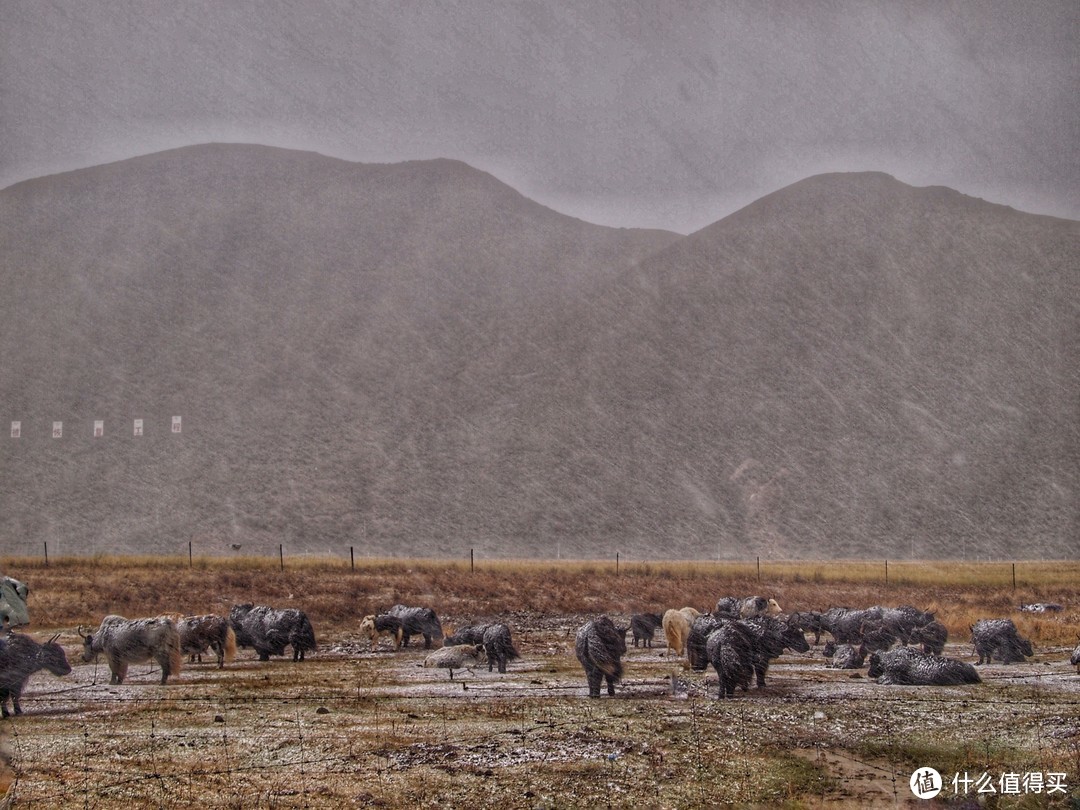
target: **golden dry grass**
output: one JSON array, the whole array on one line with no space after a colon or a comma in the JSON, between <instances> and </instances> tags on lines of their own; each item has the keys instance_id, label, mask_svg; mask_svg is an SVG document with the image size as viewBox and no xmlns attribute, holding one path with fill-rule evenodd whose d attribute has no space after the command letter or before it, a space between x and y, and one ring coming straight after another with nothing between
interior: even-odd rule
<instances>
[{"instance_id":1,"label":"golden dry grass","mask_svg":"<svg viewBox=\"0 0 1080 810\"><path fill-rule=\"evenodd\" d=\"M100 556L62 559L8 558L2 570L29 583L34 626L50 630L96 623L109 612L133 617L172 613L226 613L232 604L249 602L302 607L318 629L349 629L360 617L400 603L431 605L439 615L457 618L525 612L544 615L655 612L686 605L710 610L720 596L760 594L776 598L785 610L824 610L832 606L911 605L934 611L956 638L979 618L1009 616L1038 643L1072 644L1080 635L1080 561L1026 562L1015 564L1015 589L1012 563L933 562L889 564L887 584L884 561L802 562L747 564L700 562L620 563L617 572L615 561L486 561L482 562L393 559L350 561L316 558L267 558L155 558ZM1016 611L1019 603L1056 602L1067 606L1063 613L1035 618Z\"/></svg>"}]
</instances>

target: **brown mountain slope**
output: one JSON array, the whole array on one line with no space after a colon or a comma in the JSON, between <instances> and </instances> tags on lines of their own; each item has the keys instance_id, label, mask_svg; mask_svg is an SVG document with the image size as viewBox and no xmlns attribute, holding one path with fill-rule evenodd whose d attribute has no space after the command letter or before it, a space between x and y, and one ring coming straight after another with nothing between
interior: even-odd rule
<instances>
[{"instance_id":1,"label":"brown mountain slope","mask_svg":"<svg viewBox=\"0 0 1080 810\"><path fill-rule=\"evenodd\" d=\"M577 435L563 447L592 497L588 514L599 531L605 518L627 536L660 534L685 556L1076 556L1080 538L1080 223L1028 215L940 188L914 189L880 173L820 175L783 189L662 251L587 303L592 335L569 363L561 389L576 400ZM575 496L569 488L552 493L553 504Z\"/></svg>"},{"instance_id":2,"label":"brown mountain slope","mask_svg":"<svg viewBox=\"0 0 1080 810\"><path fill-rule=\"evenodd\" d=\"M6 418L23 421L23 438L0 441L0 532L11 550L95 551L216 552L240 542L245 549L391 554L623 556L1075 556L1080 529L1080 223L1027 215L939 188L914 189L880 174L823 175L790 186L689 237L595 227L539 207L489 176L449 160L372 167L262 147L212 145L174 151L25 183L0 192L0 396ZM146 418L146 436L131 437L132 418ZM51 421L63 419L65 438L49 439ZM183 434L167 432L173 414L184 416ZM105 419L106 436L93 439L92 420Z\"/></svg>"},{"instance_id":3,"label":"brown mountain slope","mask_svg":"<svg viewBox=\"0 0 1080 810\"><path fill-rule=\"evenodd\" d=\"M388 549L407 535L430 554L429 538L449 531L439 493L415 487L414 478L442 455L458 456L433 429L449 413L459 420L492 408L504 383L490 374L519 333L622 268L678 237L674 234L601 228L552 212L464 164L442 160L379 166L352 164L311 154L253 146L206 144L23 183L0 192L0 262L6 294L0 301L0 367L4 416L24 423L22 439L2 441L4 537L37 549L43 540L70 551L108 549L156 551L184 546L191 536L210 546L239 542L321 547L386 536ZM146 419L146 434L139 442L130 437L133 418ZM65 421L64 440L48 439L53 420ZM183 415L183 434L168 434L170 416ZM106 437L91 438L95 419L106 421Z\"/></svg>"}]
</instances>

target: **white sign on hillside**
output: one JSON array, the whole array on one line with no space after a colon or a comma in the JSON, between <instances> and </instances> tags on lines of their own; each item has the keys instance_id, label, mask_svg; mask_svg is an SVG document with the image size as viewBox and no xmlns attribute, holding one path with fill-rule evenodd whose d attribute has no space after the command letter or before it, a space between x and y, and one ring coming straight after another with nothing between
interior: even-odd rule
<instances>
[{"instance_id":1,"label":"white sign on hillside","mask_svg":"<svg viewBox=\"0 0 1080 810\"><path fill-rule=\"evenodd\" d=\"M172 419L171 429L172 433L181 433L181 416L173 416Z\"/></svg>"},{"instance_id":2,"label":"white sign on hillside","mask_svg":"<svg viewBox=\"0 0 1080 810\"><path fill-rule=\"evenodd\" d=\"M62 438L63 432L62 421L53 421L52 436L55 440L56 439Z\"/></svg>"},{"instance_id":3,"label":"white sign on hillside","mask_svg":"<svg viewBox=\"0 0 1080 810\"><path fill-rule=\"evenodd\" d=\"M94 437L99 438L103 437L104 433L104 424L103 420L94 420Z\"/></svg>"},{"instance_id":4,"label":"white sign on hillside","mask_svg":"<svg viewBox=\"0 0 1080 810\"><path fill-rule=\"evenodd\" d=\"M139 437L143 436L143 419L134 419L133 434L135 437Z\"/></svg>"},{"instance_id":5,"label":"white sign on hillside","mask_svg":"<svg viewBox=\"0 0 1080 810\"><path fill-rule=\"evenodd\" d=\"M11 424L11 438L15 439L20 438L21 434L21 421L13 421Z\"/></svg>"}]
</instances>

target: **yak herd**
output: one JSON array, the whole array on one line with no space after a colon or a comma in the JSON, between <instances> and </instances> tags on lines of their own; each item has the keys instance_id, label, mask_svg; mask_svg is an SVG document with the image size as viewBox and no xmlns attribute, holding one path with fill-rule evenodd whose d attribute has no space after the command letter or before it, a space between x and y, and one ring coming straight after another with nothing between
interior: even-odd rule
<instances>
[{"instance_id":1,"label":"yak herd","mask_svg":"<svg viewBox=\"0 0 1080 810\"><path fill-rule=\"evenodd\" d=\"M585 672L590 697L599 697L604 683L609 696L622 676L627 632L632 632L633 646L651 647L656 630L663 629L669 656L686 656L684 666L701 672L711 666L719 677L718 697L731 697L737 689L764 688L769 664L787 650L805 653L827 633L831 637L822 648L828 667L866 670L880 684L953 685L977 683L981 680L973 664L942 656L948 631L931 613L910 606L783 613L775 599L722 597L710 613L690 608L632 615L628 626L619 626L607 615L584 622L575 635L574 652ZM233 660L238 647L253 648L262 662L291 648L293 661L304 661L305 653L316 649L315 633L304 611L246 604L233 606L228 615L170 616L130 619L110 614L93 633L78 629L83 642L82 660L88 663L103 654L108 664L113 685L123 682L130 664L153 661L160 667L162 685L179 672L184 656L193 662L212 650L219 668ZM384 635L398 648L408 646L411 637L422 637L429 652L423 665L454 670L486 664L504 674L510 661L520 657L506 623L471 624L446 637L433 609L396 605L385 613L365 616L359 624L360 635L370 640L372 651ZM30 676L42 668L60 677L72 671L55 635L44 644L10 630L0 638L0 708L4 717L21 712L20 697ZM970 628L978 664L1021 662L1035 653L1029 640L1020 636L1010 618L981 619ZM1069 660L1080 671L1080 645Z\"/></svg>"}]
</instances>

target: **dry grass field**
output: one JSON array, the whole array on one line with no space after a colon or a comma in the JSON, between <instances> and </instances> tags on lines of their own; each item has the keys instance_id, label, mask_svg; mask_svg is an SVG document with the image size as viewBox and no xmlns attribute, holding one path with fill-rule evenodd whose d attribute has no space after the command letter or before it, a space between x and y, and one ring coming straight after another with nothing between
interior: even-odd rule
<instances>
[{"instance_id":1,"label":"dry grass field","mask_svg":"<svg viewBox=\"0 0 1080 810\"><path fill-rule=\"evenodd\" d=\"M30 584L31 634L41 641L57 631L75 670L65 678L36 673L23 696L23 715L3 722L11 794L19 807L189 807L256 808L317 807L704 807L933 806L913 798L907 779L918 766L995 780L1000 795L968 795L996 807L1080 807L1080 675L1067 661L1080 633L1080 563L1025 563L1011 564L890 563L886 585L883 562L763 564L759 574L754 564L611 563L458 562L286 559L156 559L98 558L54 560L4 559L2 571ZM959 687L881 686L861 673L827 669L819 647L775 661L766 687L718 700L715 672L693 673L667 654L660 631L652 648L630 648L615 698L588 699L583 671L573 655L573 633L587 617L604 612L625 623L631 613L692 605L704 610L726 595L771 595L787 610L910 604L935 611L951 632L946 654L974 662L967 627L978 618L1009 616L1035 645L1036 656L1024 664L982 666L983 684ZM302 664L279 658L261 664L249 649L219 671L215 663L191 663L165 687L151 665L135 665L123 685L111 686L105 662L82 663L78 630L113 612L132 617L170 613L223 613L241 601L302 608L315 624L319 648ZM432 606L447 629L496 618L510 624L521 656L505 672L427 670L422 642L396 652L385 639L374 652L356 630L361 617L397 603ZM1035 773L1066 788L1001 793L1002 779ZM1064 612L1038 615L1016 610L1026 602L1061 602ZM937 801L960 799L949 783Z\"/></svg>"}]
</instances>

